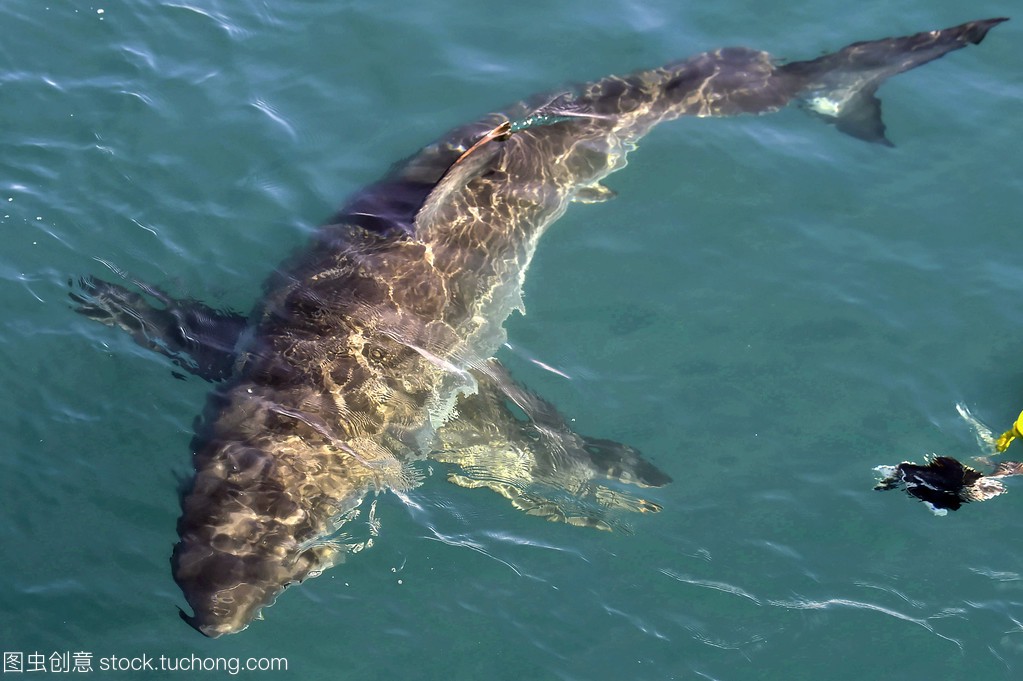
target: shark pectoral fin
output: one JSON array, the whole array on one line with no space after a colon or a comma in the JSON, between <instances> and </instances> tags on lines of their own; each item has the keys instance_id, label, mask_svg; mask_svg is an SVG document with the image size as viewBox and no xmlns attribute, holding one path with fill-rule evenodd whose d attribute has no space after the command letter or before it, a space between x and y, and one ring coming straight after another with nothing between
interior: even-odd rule
<instances>
[{"instance_id":1,"label":"shark pectoral fin","mask_svg":"<svg viewBox=\"0 0 1023 681\"><path fill-rule=\"evenodd\" d=\"M100 280L90 276L79 278L77 283L73 281L68 282L72 289L68 295L74 304L74 311L95 321L111 326L117 326L128 333L141 344L149 340L147 332L152 332L168 323L163 310L155 308L139 294L119 285Z\"/></svg>"},{"instance_id":2,"label":"shark pectoral fin","mask_svg":"<svg viewBox=\"0 0 1023 681\"><path fill-rule=\"evenodd\" d=\"M573 508L557 501L528 491L512 483L471 477L463 474L449 473L448 481L459 486L472 489L484 488L492 490L510 501L513 507L530 515L538 516L553 522L563 522L570 525L590 527L610 532L614 528L598 511L587 513L578 508Z\"/></svg>"},{"instance_id":3,"label":"shark pectoral fin","mask_svg":"<svg viewBox=\"0 0 1023 681\"><path fill-rule=\"evenodd\" d=\"M489 489L510 500L516 509L554 521L600 529L624 529L624 525L613 518L616 512L648 513L662 510L658 504L632 495L618 488L624 483L641 487L655 487L669 483L671 478L640 457L635 449L612 441L581 436L570 429L563 418L552 405L514 382L503 367L491 359L483 370L473 371L478 383L478 393L460 397L457 407L458 416L438 429L438 448L430 454L433 460L458 466L459 470L449 472L448 481L463 487ZM513 411L512 404L521 410L521 414Z\"/></svg>"},{"instance_id":4,"label":"shark pectoral fin","mask_svg":"<svg viewBox=\"0 0 1023 681\"><path fill-rule=\"evenodd\" d=\"M662 511L663 507L659 504L612 488L596 484L593 488L593 495L600 505L607 508L623 510L635 513L656 513Z\"/></svg>"},{"instance_id":5,"label":"shark pectoral fin","mask_svg":"<svg viewBox=\"0 0 1023 681\"><path fill-rule=\"evenodd\" d=\"M87 276L69 284L74 288L68 294L75 312L94 320L126 331L138 345L169 357L178 366L209 381L219 381L227 378L232 371L235 359L235 346L247 322L246 317L227 311L216 310L197 301L173 299L155 288L138 282L134 282L142 291L157 300L161 307L156 307L144 296L118 284Z\"/></svg>"},{"instance_id":6,"label":"shark pectoral fin","mask_svg":"<svg viewBox=\"0 0 1023 681\"><path fill-rule=\"evenodd\" d=\"M448 481L459 486L472 489L490 489L510 501L513 507L530 515L542 517L549 521L609 531L613 530L628 531L627 526L613 517L618 512L641 513L655 513L663 510L659 504L607 486L590 482L581 483L570 489L563 486L564 481L553 478L509 481L487 477L486 471L476 468L448 474Z\"/></svg>"},{"instance_id":7,"label":"shark pectoral fin","mask_svg":"<svg viewBox=\"0 0 1023 681\"><path fill-rule=\"evenodd\" d=\"M590 185L581 187L576 190L572 198L572 202L583 203L603 203L616 197L617 193L613 190L600 183L595 183Z\"/></svg>"},{"instance_id":8,"label":"shark pectoral fin","mask_svg":"<svg viewBox=\"0 0 1023 681\"><path fill-rule=\"evenodd\" d=\"M637 450L627 445L610 440L580 436L583 442L583 448L596 469L602 471L607 478L642 487L661 487L672 482L672 478L651 463L642 458Z\"/></svg>"},{"instance_id":9,"label":"shark pectoral fin","mask_svg":"<svg viewBox=\"0 0 1023 681\"><path fill-rule=\"evenodd\" d=\"M660 487L673 481L670 477L644 458L636 448L610 440L581 435L575 432L555 406L515 380L500 362L492 358L473 371L479 388L477 394L463 397L459 407L461 424L454 424L451 430L482 432L484 428L499 431L509 446L528 453L530 464L539 472L576 470L590 477L602 477L642 487ZM510 404L520 409L527 419L523 423L512 411Z\"/></svg>"}]
</instances>

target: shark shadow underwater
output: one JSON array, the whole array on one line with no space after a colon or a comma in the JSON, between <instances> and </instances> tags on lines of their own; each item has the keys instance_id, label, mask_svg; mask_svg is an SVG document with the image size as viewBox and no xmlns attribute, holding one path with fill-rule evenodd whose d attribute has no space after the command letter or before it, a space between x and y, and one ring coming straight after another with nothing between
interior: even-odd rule
<instances>
[{"instance_id":1,"label":"shark shadow underwater","mask_svg":"<svg viewBox=\"0 0 1023 681\"><path fill-rule=\"evenodd\" d=\"M181 617L210 638L243 630L288 586L320 573L362 546L344 543L345 531L371 493L408 490L422 483L421 460L449 464L448 480L468 488L491 488L524 512L571 524L611 530L620 511L655 512L661 507L637 495L639 488L663 486L671 479L628 446L575 433L553 406L514 382L493 356L506 338L503 322L521 303L522 283L539 238L574 201L597 202L614 195L601 181L626 163L626 155L654 125L683 116L711 117L775 112L793 101L846 134L888 146L876 90L887 78L983 40L999 18L904 37L857 43L817 59L781 64L765 52L740 47L714 50L652 70L604 78L567 91L534 97L454 130L393 168L385 178L358 193L314 235L309 245L270 274L262 298L248 317L212 309L196 301L173 299L154 287L132 281L133 289L85 276L70 293L78 313L126 329L139 344L169 356L180 366L215 383L192 441L195 477L183 495L172 572L194 614Z\"/></svg>"}]
</instances>

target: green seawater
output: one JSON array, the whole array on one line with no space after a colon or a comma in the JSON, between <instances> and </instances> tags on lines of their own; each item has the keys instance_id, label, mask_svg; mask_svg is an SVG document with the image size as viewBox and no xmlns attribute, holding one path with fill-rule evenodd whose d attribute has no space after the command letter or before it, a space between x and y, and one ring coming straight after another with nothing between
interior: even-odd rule
<instances>
[{"instance_id":1,"label":"green seawater","mask_svg":"<svg viewBox=\"0 0 1023 681\"><path fill-rule=\"evenodd\" d=\"M1023 409L1023 261L1020 250L1023 221L1023 16L994 29L986 41L890 81L880 90L892 149L853 140L796 109L761 118L682 120L656 129L609 182L619 198L599 205L576 205L544 238L528 275L525 316L512 317L501 357L518 378L558 406L579 431L635 445L676 481L647 495L665 510L630 520L633 533L601 533L522 515L496 494L450 486L439 469L411 494L379 496L380 533L372 548L286 594L243 634L207 641L177 618L184 601L169 572L180 486L189 478L191 426L211 386L196 378L175 381L170 362L70 310L67 280L86 274L114 277L107 264L179 296L249 311L267 274L349 195L446 130L515 100L562 85L658 65L723 45L746 45L798 60L855 42L1016 13L1007 0L885 0L792 2L637 0L534 2L346 2L2 0L0 10L0 494L0 651L24 654L89 653L96 678L177 678L182 671L102 672L101 657L286 658L288 672L240 672L250 678L349 679L1017 679L1023 671L1023 480L1008 479L1009 494L938 518L900 492L875 493L873 467L943 452L967 461L983 453L956 403L999 432ZM193 677L233 676L224 668Z\"/></svg>"}]
</instances>

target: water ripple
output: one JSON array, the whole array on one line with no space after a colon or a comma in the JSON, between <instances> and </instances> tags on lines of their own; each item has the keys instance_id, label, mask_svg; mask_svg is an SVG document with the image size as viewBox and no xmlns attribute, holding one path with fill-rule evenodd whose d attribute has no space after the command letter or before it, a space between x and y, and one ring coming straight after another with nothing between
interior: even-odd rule
<instances>
[{"instance_id":1,"label":"water ripple","mask_svg":"<svg viewBox=\"0 0 1023 681\"><path fill-rule=\"evenodd\" d=\"M749 600L758 606L762 605L761 600L739 587L722 582L699 579L678 573L668 569L660 568L659 572L678 581L700 587L719 591L736 595Z\"/></svg>"},{"instance_id":2,"label":"water ripple","mask_svg":"<svg viewBox=\"0 0 1023 681\"><path fill-rule=\"evenodd\" d=\"M163 4L163 7L187 11L208 19L230 36L237 39L247 37L252 33L229 20L228 16L220 12L205 9L189 4L181 4L168 2Z\"/></svg>"},{"instance_id":3,"label":"water ripple","mask_svg":"<svg viewBox=\"0 0 1023 681\"><path fill-rule=\"evenodd\" d=\"M1011 582L1018 581L1023 578L1020 573L1008 571L1000 571L983 568L968 567L971 572L987 577L992 580L999 582Z\"/></svg>"},{"instance_id":4,"label":"water ripple","mask_svg":"<svg viewBox=\"0 0 1023 681\"><path fill-rule=\"evenodd\" d=\"M430 531L434 536L425 538L432 540L454 547L466 548L483 555L507 567L518 576L541 582L547 581L535 575L527 573L512 563L497 556L490 552L485 548L483 543L473 540L467 535L449 535L443 534L434 528L430 527Z\"/></svg>"},{"instance_id":5,"label":"water ripple","mask_svg":"<svg viewBox=\"0 0 1023 681\"><path fill-rule=\"evenodd\" d=\"M768 604L777 607L796 610L825 610L833 608L851 608L877 612L900 620L909 622L921 627L938 637L953 643L962 651L963 647L962 643L958 640L937 632L925 619L916 618L893 609L867 602L838 598L833 598L822 600L814 600L806 598L797 598L785 600L767 600Z\"/></svg>"},{"instance_id":6,"label":"water ripple","mask_svg":"<svg viewBox=\"0 0 1023 681\"><path fill-rule=\"evenodd\" d=\"M298 135L292 125L271 105L259 98L250 102L250 105L266 115L272 121L284 130L291 139L298 140Z\"/></svg>"}]
</instances>

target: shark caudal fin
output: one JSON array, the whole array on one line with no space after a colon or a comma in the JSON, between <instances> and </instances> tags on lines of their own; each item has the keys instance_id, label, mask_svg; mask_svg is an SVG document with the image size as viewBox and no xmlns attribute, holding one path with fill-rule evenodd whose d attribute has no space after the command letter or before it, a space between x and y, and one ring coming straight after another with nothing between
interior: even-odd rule
<instances>
[{"instance_id":1,"label":"shark caudal fin","mask_svg":"<svg viewBox=\"0 0 1023 681\"><path fill-rule=\"evenodd\" d=\"M797 98L811 111L833 124L841 131L857 138L890 146L881 115L881 104L874 92L888 78L934 60L970 44L979 44L991 28L1008 19L994 18L970 22L946 29L919 33L909 36L854 43L837 52L813 60L794 62L778 67L780 73L799 81Z\"/></svg>"}]
</instances>

